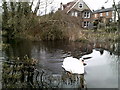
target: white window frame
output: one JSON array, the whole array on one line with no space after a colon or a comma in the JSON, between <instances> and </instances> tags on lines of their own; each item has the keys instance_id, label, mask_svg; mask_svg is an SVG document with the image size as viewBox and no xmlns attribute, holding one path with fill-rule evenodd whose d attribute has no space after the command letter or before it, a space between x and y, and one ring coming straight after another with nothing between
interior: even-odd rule
<instances>
[{"instance_id":1,"label":"white window frame","mask_svg":"<svg viewBox=\"0 0 120 90\"><path fill-rule=\"evenodd\" d=\"M74 12L74 16L78 17L76 16L78 16L78 12L76 11Z\"/></svg>"},{"instance_id":2,"label":"white window frame","mask_svg":"<svg viewBox=\"0 0 120 90\"><path fill-rule=\"evenodd\" d=\"M106 16L109 16L109 12L106 12Z\"/></svg>"},{"instance_id":3,"label":"white window frame","mask_svg":"<svg viewBox=\"0 0 120 90\"><path fill-rule=\"evenodd\" d=\"M103 13L100 13L100 16L103 16Z\"/></svg>"},{"instance_id":4,"label":"white window frame","mask_svg":"<svg viewBox=\"0 0 120 90\"><path fill-rule=\"evenodd\" d=\"M73 11L71 14L71 16L73 16L77 17L78 16L78 12L77 11Z\"/></svg>"},{"instance_id":5,"label":"white window frame","mask_svg":"<svg viewBox=\"0 0 120 90\"><path fill-rule=\"evenodd\" d=\"M90 13L91 12L88 11L84 12L84 13L83 17L86 18L90 18Z\"/></svg>"},{"instance_id":6,"label":"white window frame","mask_svg":"<svg viewBox=\"0 0 120 90\"><path fill-rule=\"evenodd\" d=\"M71 12L71 16L74 16L74 12Z\"/></svg>"},{"instance_id":7,"label":"white window frame","mask_svg":"<svg viewBox=\"0 0 120 90\"><path fill-rule=\"evenodd\" d=\"M89 23L89 21L85 21L84 20L83 25L84 28L88 27Z\"/></svg>"},{"instance_id":8,"label":"white window frame","mask_svg":"<svg viewBox=\"0 0 120 90\"><path fill-rule=\"evenodd\" d=\"M94 17L97 18L97 14L95 14Z\"/></svg>"}]
</instances>

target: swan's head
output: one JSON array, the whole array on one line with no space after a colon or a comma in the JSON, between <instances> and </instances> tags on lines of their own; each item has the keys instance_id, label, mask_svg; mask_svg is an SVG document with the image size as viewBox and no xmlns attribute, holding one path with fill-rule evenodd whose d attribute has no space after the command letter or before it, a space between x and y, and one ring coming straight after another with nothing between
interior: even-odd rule
<instances>
[{"instance_id":1,"label":"swan's head","mask_svg":"<svg viewBox=\"0 0 120 90\"><path fill-rule=\"evenodd\" d=\"M79 60L84 63L84 59L82 58L79 59Z\"/></svg>"},{"instance_id":2,"label":"swan's head","mask_svg":"<svg viewBox=\"0 0 120 90\"><path fill-rule=\"evenodd\" d=\"M84 58L80 58L79 60L83 63L84 66L88 64L84 63Z\"/></svg>"}]
</instances>

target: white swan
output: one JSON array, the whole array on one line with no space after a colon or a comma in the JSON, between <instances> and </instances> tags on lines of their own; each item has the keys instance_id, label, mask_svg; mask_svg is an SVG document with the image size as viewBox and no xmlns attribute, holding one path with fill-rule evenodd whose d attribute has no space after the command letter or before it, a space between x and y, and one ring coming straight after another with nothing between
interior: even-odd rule
<instances>
[{"instance_id":1,"label":"white swan","mask_svg":"<svg viewBox=\"0 0 120 90\"><path fill-rule=\"evenodd\" d=\"M74 74L83 74L84 72L84 67L83 63L81 59L79 60L76 58L70 57L68 57L64 59L62 67L67 71Z\"/></svg>"}]
</instances>

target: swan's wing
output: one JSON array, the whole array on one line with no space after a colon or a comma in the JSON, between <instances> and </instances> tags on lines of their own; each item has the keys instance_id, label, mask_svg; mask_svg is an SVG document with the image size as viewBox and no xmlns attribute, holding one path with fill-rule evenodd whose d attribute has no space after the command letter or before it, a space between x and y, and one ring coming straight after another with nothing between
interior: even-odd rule
<instances>
[{"instance_id":1,"label":"swan's wing","mask_svg":"<svg viewBox=\"0 0 120 90\"><path fill-rule=\"evenodd\" d=\"M71 57L68 57L64 59L62 67L67 71L71 72L71 70L73 66L73 64L72 64L74 60L73 59L75 58Z\"/></svg>"},{"instance_id":2,"label":"swan's wing","mask_svg":"<svg viewBox=\"0 0 120 90\"><path fill-rule=\"evenodd\" d=\"M84 72L84 67L82 62L75 58L69 57L68 57L64 59L62 67L67 71L71 72L72 73L83 74Z\"/></svg>"}]
</instances>

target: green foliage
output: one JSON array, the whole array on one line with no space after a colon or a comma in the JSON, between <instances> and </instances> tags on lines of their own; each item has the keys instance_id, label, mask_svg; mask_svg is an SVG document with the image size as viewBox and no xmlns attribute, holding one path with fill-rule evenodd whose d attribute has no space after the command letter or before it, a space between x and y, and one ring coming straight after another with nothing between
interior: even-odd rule
<instances>
[{"instance_id":1,"label":"green foliage","mask_svg":"<svg viewBox=\"0 0 120 90\"><path fill-rule=\"evenodd\" d=\"M0 51L2 49L3 50L7 49L9 46L9 44L0 43ZM2 47L2 48L1 49L1 47Z\"/></svg>"},{"instance_id":2,"label":"green foliage","mask_svg":"<svg viewBox=\"0 0 120 90\"><path fill-rule=\"evenodd\" d=\"M3 30L6 30L7 32L8 37L11 38L15 36L17 34L15 33L24 32L25 30L29 30L27 29L31 28L31 27L30 23L31 25L33 15L32 12L30 4L27 2L8 2L10 3L6 2L4 2L2 3L3 13L2 17L3 21L3 25L2 26Z\"/></svg>"},{"instance_id":3,"label":"green foliage","mask_svg":"<svg viewBox=\"0 0 120 90\"><path fill-rule=\"evenodd\" d=\"M105 31L108 32L108 33L117 31L117 27L118 27L116 22L113 22L109 24L110 25L106 27Z\"/></svg>"},{"instance_id":4,"label":"green foliage","mask_svg":"<svg viewBox=\"0 0 120 90\"><path fill-rule=\"evenodd\" d=\"M105 31L111 33L109 32L113 32L117 31L117 27L115 26L110 26L112 27L107 27L105 30Z\"/></svg>"},{"instance_id":5,"label":"green foliage","mask_svg":"<svg viewBox=\"0 0 120 90\"><path fill-rule=\"evenodd\" d=\"M47 28L43 28L44 24L43 26L42 24L41 26L43 29L42 28L41 35L41 39L44 40L57 40L64 39L64 35L62 29L61 31L62 28L57 21L55 24L51 22L47 22L47 24L45 24L45 26ZM57 25L57 23L58 23L58 24Z\"/></svg>"},{"instance_id":6,"label":"green foliage","mask_svg":"<svg viewBox=\"0 0 120 90\"><path fill-rule=\"evenodd\" d=\"M4 11L2 14L2 18L3 20L2 25L3 23L2 27L3 29L7 29L8 28L8 24L7 23L9 15L8 12L7 2L3 2L2 7Z\"/></svg>"},{"instance_id":7,"label":"green foliage","mask_svg":"<svg viewBox=\"0 0 120 90\"><path fill-rule=\"evenodd\" d=\"M29 2L8 2L10 3L3 2L3 11L4 9L3 16L3 25L2 29L7 31L8 38L23 37L34 40L59 40L69 38L72 36L72 32L70 35L67 34L69 30L68 30L69 28L73 29L77 27L81 28L80 27L79 20L78 18L69 16L64 13L59 11L55 13L50 14L43 16L36 16L31 9L31 5L33 5L28 3ZM75 31L76 33L76 30L72 30ZM37 11L37 6L36 9Z\"/></svg>"},{"instance_id":8,"label":"green foliage","mask_svg":"<svg viewBox=\"0 0 120 90\"><path fill-rule=\"evenodd\" d=\"M23 57L25 58L18 58L20 57L13 58L9 61L4 62L3 65L2 80L3 88L27 88L27 87L26 83L32 82L33 78L33 74L31 73L33 73L35 69L35 65L37 64L37 60L36 59L32 59L28 58L28 56Z\"/></svg>"}]
</instances>

